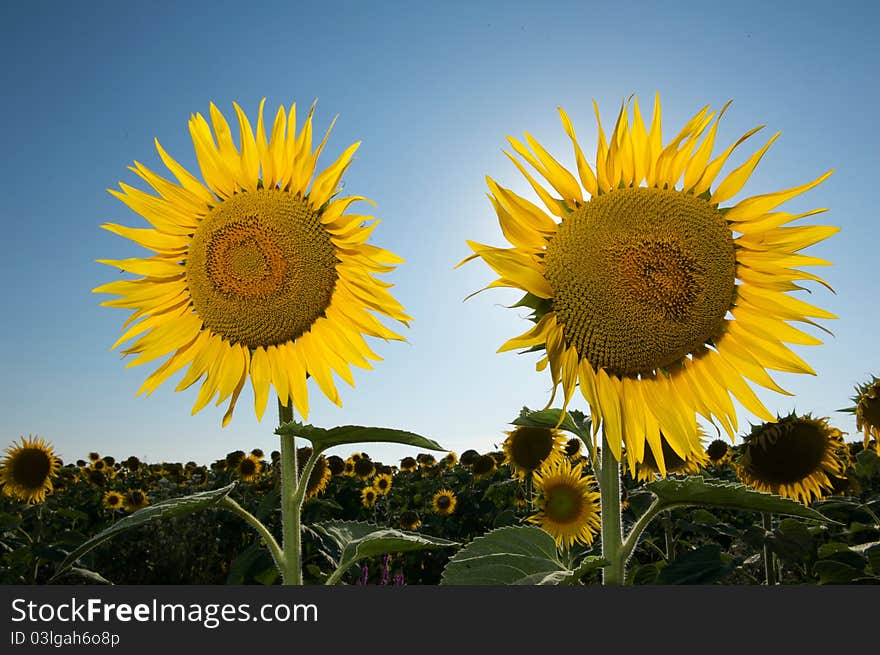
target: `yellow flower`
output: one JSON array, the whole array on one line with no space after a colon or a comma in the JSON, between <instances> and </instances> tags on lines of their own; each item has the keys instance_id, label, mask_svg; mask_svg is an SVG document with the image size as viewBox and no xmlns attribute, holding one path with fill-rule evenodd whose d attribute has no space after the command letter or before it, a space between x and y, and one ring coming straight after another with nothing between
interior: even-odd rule
<instances>
[{"instance_id":1,"label":"yellow flower","mask_svg":"<svg viewBox=\"0 0 880 655\"><path fill-rule=\"evenodd\" d=\"M372 485L373 487L379 495L386 495L390 492L392 485L392 475L385 473L376 476L373 480Z\"/></svg>"},{"instance_id":2,"label":"yellow flower","mask_svg":"<svg viewBox=\"0 0 880 655\"><path fill-rule=\"evenodd\" d=\"M319 455L316 461L306 486L306 493L305 498L313 498L325 491L332 476L332 473L326 457L323 455ZM312 449L308 447L297 448L297 459L298 475L302 475L305 466L312 453Z\"/></svg>"},{"instance_id":3,"label":"yellow flower","mask_svg":"<svg viewBox=\"0 0 880 655\"><path fill-rule=\"evenodd\" d=\"M138 337L123 353L136 356L129 367L169 356L138 390L149 394L176 372L187 369L175 390L180 391L202 380L192 413L198 412L216 397L216 405L230 399L221 424L227 425L247 379L252 382L256 418L262 418L272 386L283 404L292 403L304 418L309 412L306 378L311 377L331 402L342 405L332 373L354 386L350 365L368 369L379 359L362 336L405 340L379 322L371 311L405 323L410 319L375 274L391 272L403 259L366 242L376 224L374 217L345 213L362 196L339 197L340 180L359 144L350 145L332 165L316 175L316 163L331 130L313 151L312 146L312 108L298 133L294 105L288 114L280 106L267 139L261 101L255 134L245 113L235 103L240 135L237 147L228 123L212 102L210 106L211 125L200 113L190 118L189 127L204 183L195 178L156 144L159 155L177 181L166 180L137 162L131 169L156 191L156 196L124 184L110 192L149 222L151 228L132 228L106 222L102 227L156 253L149 257L99 261L140 277L102 285L93 291L121 296L101 304L135 310L115 346Z\"/></svg>"},{"instance_id":4,"label":"yellow flower","mask_svg":"<svg viewBox=\"0 0 880 655\"><path fill-rule=\"evenodd\" d=\"M526 519L538 525L553 537L559 545L569 547L576 543L591 544L595 534L600 530L600 520L599 493L593 491L594 481L593 476L583 474L583 464L573 464L567 459L563 458L540 468L534 476L538 513Z\"/></svg>"},{"instance_id":5,"label":"yellow flower","mask_svg":"<svg viewBox=\"0 0 880 655\"><path fill-rule=\"evenodd\" d=\"M561 384L566 408L577 386L590 407L595 435L600 426L618 462L625 446L631 467L642 461L646 442L663 473L661 429L678 456L685 457L698 445L696 413L719 425L734 439L738 422L730 393L749 411L766 420L774 419L745 380L786 394L768 375L767 370L815 374L812 368L784 344L815 345L821 341L788 323L836 316L789 295L801 280L825 281L796 267L830 263L797 252L838 232L838 227L818 226L783 227L790 222L825 210L816 210L797 215L773 210L825 180L831 171L799 187L746 198L731 206L720 206L738 194L777 135L718 183L717 178L734 148L758 130L752 130L718 156L711 158L721 112L699 111L673 139L663 144L658 96L649 130L644 124L636 98L631 125L628 107L622 106L612 134L607 140L600 121L595 166L589 166L567 115L560 109L563 127L573 143L578 178L564 168L528 133L525 144L510 136L511 147L549 183L551 191L537 182L515 156L508 154L540 198L546 210L489 179L490 198L511 249L467 242L474 253L464 261L480 257L500 276L488 287L511 287L527 292L518 305L532 308L535 327L502 345L500 351L519 349L545 350L537 369L549 368L555 391Z\"/></svg>"},{"instance_id":6,"label":"yellow flower","mask_svg":"<svg viewBox=\"0 0 880 655\"><path fill-rule=\"evenodd\" d=\"M39 503L44 501L47 494L53 492L53 479L57 477L61 461L55 456L53 447L45 442L42 438L29 435L28 439L20 436L21 445L14 443L5 450L6 455L0 465L0 482L6 494L27 503Z\"/></svg>"},{"instance_id":7,"label":"yellow flower","mask_svg":"<svg viewBox=\"0 0 880 655\"><path fill-rule=\"evenodd\" d=\"M845 473L847 448L843 440L843 433L829 425L826 418L813 418L809 415L801 416L792 414L773 422L756 426L748 436L744 437L743 450L735 463L738 476L744 483L756 489L796 500L808 505L813 499L825 496L834 489L830 477L842 477Z\"/></svg>"},{"instance_id":8,"label":"yellow flower","mask_svg":"<svg viewBox=\"0 0 880 655\"><path fill-rule=\"evenodd\" d=\"M368 509L374 506L378 495L377 494L375 489L371 486L367 486L361 490L361 499L363 507Z\"/></svg>"},{"instance_id":9,"label":"yellow flower","mask_svg":"<svg viewBox=\"0 0 880 655\"><path fill-rule=\"evenodd\" d=\"M454 513L457 503L457 498L452 490L444 488L434 494L431 502L434 513L440 516L448 516Z\"/></svg>"},{"instance_id":10,"label":"yellow flower","mask_svg":"<svg viewBox=\"0 0 880 655\"><path fill-rule=\"evenodd\" d=\"M124 503L124 509L129 512L134 512L144 508L149 505L149 504L146 494L141 490L130 490L125 494Z\"/></svg>"},{"instance_id":11,"label":"yellow flower","mask_svg":"<svg viewBox=\"0 0 880 655\"><path fill-rule=\"evenodd\" d=\"M708 459L708 462L717 467L721 466L731 460L731 450L727 442L721 439L715 439L706 447L706 455Z\"/></svg>"},{"instance_id":12,"label":"yellow flower","mask_svg":"<svg viewBox=\"0 0 880 655\"><path fill-rule=\"evenodd\" d=\"M115 491L109 491L104 494L103 499L103 504L105 508L112 510L118 510L122 508L124 503L124 499L123 495Z\"/></svg>"},{"instance_id":13,"label":"yellow flower","mask_svg":"<svg viewBox=\"0 0 880 655\"><path fill-rule=\"evenodd\" d=\"M854 407L841 410L854 413L856 418L856 427L864 436L864 447L868 447L871 440L880 440L880 379L872 375L872 380L856 387L856 395L850 399L855 403Z\"/></svg>"},{"instance_id":14,"label":"yellow flower","mask_svg":"<svg viewBox=\"0 0 880 655\"><path fill-rule=\"evenodd\" d=\"M504 462L509 464L513 475L523 480L539 468L546 462L552 462L563 456L563 449L565 442L564 435L558 430L549 428L517 426L514 430L507 432L508 437L503 444L503 449L505 456Z\"/></svg>"},{"instance_id":15,"label":"yellow flower","mask_svg":"<svg viewBox=\"0 0 880 655\"><path fill-rule=\"evenodd\" d=\"M262 465L261 460L250 454L240 460L236 467L239 479L240 479L244 482L252 482L257 480L262 470Z\"/></svg>"}]
</instances>

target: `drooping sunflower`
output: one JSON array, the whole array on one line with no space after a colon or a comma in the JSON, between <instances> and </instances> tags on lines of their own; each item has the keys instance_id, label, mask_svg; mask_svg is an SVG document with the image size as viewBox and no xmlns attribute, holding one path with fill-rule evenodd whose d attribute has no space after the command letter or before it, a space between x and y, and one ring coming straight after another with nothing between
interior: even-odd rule
<instances>
[{"instance_id":1,"label":"drooping sunflower","mask_svg":"<svg viewBox=\"0 0 880 655\"><path fill-rule=\"evenodd\" d=\"M431 503L434 513L440 516L449 516L454 513L457 503L457 499L455 493L449 489L445 488L440 490L433 495Z\"/></svg>"},{"instance_id":2,"label":"drooping sunflower","mask_svg":"<svg viewBox=\"0 0 880 655\"><path fill-rule=\"evenodd\" d=\"M844 452L846 448L841 431L829 425L826 418L813 418L809 414L800 416L793 413L776 421L755 426L749 435L743 437L743 448L735 463L738 476L742 482L756 489L796 500L806 505L832 491L833 487L830 476L844 476L846 465Z\"/></svg>"},{"instance_id":3,"label":"drooping sunflower","mask_svg":"<svg viewBox=\"0 0 880 655\"><path fill-rule=\"evenodd\" d=\"M103 506L108 509L113 510L117 510L122 509L124 503L124 499L123 495L115 491L109 491L104 494L103 499Z\"/></svg>"},{"instance_id":4,"label":"drooping sunflower","mask_svg":"<svg viewBox=\"0 0 880 655\"><path fill-rule=\"evenodd\" d=\"M249 454L240 460L236 467L236 471L240 480L244 482L253 482L258 478L262 470L262 462L254 456Z\"/></svg>"},{"instance_id":5,"label":"drooping sunflower","mask_svg":"<svg viewBox=\"0 0 880 655\"><path fill-rule=\"evenodd\" d=\"M146 494L142 490L134 489L136 490L131 490L126 493L124 499L124 509L129 512L134 512L143 508L149 505L149 502Z\"/></svg>"},{"instance_id":6,"label":"drooping sunflower","mask_svg":"<svg viewBox=\"0 0 880 655\"><path fill-rule=\"evenodd\" d=\"M336 455L332 455L327 457L327 461L328 467L332 475L339 475L343 473L345 469L345 462L340 456Z\"/></svg>"},{"instance_id":7,"label":"drooping sunflower","mask_svg":"<svg viewBox=\"0 0 880 655\"><path fill-rule=\"evenodd\" d=\"M412 472L416 470L418 466L418 463L416 459L410 456L408 456L401 459L400 464L400 470L407 472Z\"/></svg>"},{"instance_id":8,"label":"drooping sunflower","mask_svg":"<svg viewBox=\"0 0 880 655\"><path fill-rule=\"evenodd\" d=\"M880 441L880 379L872 375L872 380L855 387L856 395L851 398L855 406L838 411L854 412L856 419L856 429L862 433L864 438L864 445L867 449L872 437L875 442Z\"/></svg>"},{"instance_id":9,"label":"drooping sunflower","mask_svg":"<svg viewBox=\"0 0 880 655\"><path fill-rule=\"evenodd\" d=\"M99 459L100 459L100 454L97 452L92 451L88 453L88 456L89 460L93 462Z\"/></svg>"},{"instance_id":10,"label":"drooping sunflower","mask_svg":"<svg viewBox=\"0 0 880 655\"><path fill-rule=\"evenodd\" d=\"M480 456L479 452L473 449L466 449L461 455L459 461L462 466L471 467L478 460Z\"/></svg>"},{"instance_id":11,"label":"drooping sunflower","mask_svg":"<svg viewBox=\"0 0 880 655\"><path fill-rule=\"evenodd\" d=\"M567 440L564 446L564 454L571 459L577 460L580 456L583 445L583 441L578 436Z\"/></svg>"},{"instance_id":12,"label":"drooping sunflower","mask_svg":"<svg viewBox=\"0 0 880 655\"><path fill-rule=\"evenodd\" d=\"M503 444L503 451L505 455L504 463L509 464L513 476L523 480L529 476L546 462L552 462L562 457L565 438L561 431L552 428L538 427L518 426L506 433L508 437Z\"/></svg>"},{"instance_id":13,"label":"drooping sunflower","mask_svg":"<svg viewBox=\"0 0 880 655\"><path fill-rule=\"evenodd\" d=\"M455 452L449 451L441 460L441 464L446 468L451 468L455 466L458 462L458 458Z\"/></svg>"},{"instance_id":14,"label":"drooping sunflower","mask_svg":"<svg viewBox=\"0 0 880 655\"><path fill-rule=\"evenodd\" d=\"M526 144L509 136L511 147L551 185L548 192L514 155L507 153L546 206L546 210L489 179L490 198L511 249L468 242L474 254L463 261L481 257L500 277L487 287L510 287L527 292L518 305L532 308L535 327L503 344L499 350L544 349L537 369L549 367L555 392L561 384L566 408L577 387L591 408L594 436L600 426L617 461L625 445L632 466L642 460L646 442L657 460L662 458L661 429L678 455L684 458L696 445L696 413L723 427L733 441L738 424L730 393L750 412L766 420L774 419L745 380L785 394L766 370L816 374L786 343L817 345L821 341L789 324L792 320L815 325L812 319L837 317L787 294L801 288L797 280L825 281L796 267L830 263L797 252L838 232L837 226L783 227L794 220L824 211L820 209L796 215L773 210L824 181L832 170L805 184L782 191L746 198L731 206L720 206L738 194L777 135L718 183L719 174L734 149L761 128L753 129L715 158L711 158L718 124L729 103L717 114L704 107L664 146L662 135L659 95L647 130L635 98L631 125L627 106L622 106L613 132L606 141L597 107L598 145L594 167L588 164L567 114L559 108L564 129L573 143L578 179L564 168L527 132Z\"/></svg>"},{"instance_id":15,"label":"drooping sunflower","mask_svg":"<svg viewBox=\"0 0 880 655\"><path fill-rule=\"evenodd\" d=\"M261 100L255 134L245 113L236 103L240 139L236 147L229 124L212 102L210 108L211 125L200 113L190 117L189 128L204 184L181 166L155 141L159 156L177 181L164 179L136 161L131 169L156 191L156 196L122 183L114 195L151 224L152 228L131 228L107 222L102 227L156 253L150 257L98 261L142 277L101 285L93 291L121 296L101 304L135 310L115 346L138 336L122 353L135 356L128 367L169 356L137 392L151 394L165 379L187 368L175 390L183 390L203 379L192 413L203 409L216 395L218 404L230 399L221 424L226 427L248 377L252 383L257 419L262 418L272 386L283 404L292 403L304 418L310 413L306 380L310 376L331 402L342 405L332 373L354 386L350 365L368 369L381 358L366 345L364 335L386 339L405 340L380 322L370 311L406 324L410 318L375 274L391 272L403 259L366 242L376 224L374 217L347 213L352 203L366 199L359 196L338 196L341 178L360 142L348 147L332 165L316 175L316 164L332 126L316 149L312 150L312 109L297 132L295 106L278 108L268 139Z\"/></svg>"},{"instance_id":16,"label":"drooping sunflower","mask_svg":"<svg viewBox=\"0 0 880 655\"><path fill-rule=\"evenodd\" d=\"M53 491L53 480L58 476L60 461L55 455L53 447L42 438L30 435L26 438L21 435L19 444L14 442L4 450L6 454L0 465L0 480L6 494L27 503L42 503L47 495Z\"/></svg>"},{"instance_id":17,"label":"drooping sunflower","mask_svg":"<svg viewBox=\"0 0 880 655\"><path fill-rule=\"evenodd\" d=\"M354 475L363 481L370 479L375 474L376 470L374 463L368 458L363 458L363 457L354 462Z\"/></svg>"},{"instance_id":18,"label":"drooping sunflower","mask_svg":"<svg viewBox=\"0 0 880 655\"><path fill-rule=\"evenodd\" d=\"M722 466L726 462L730 461L732 452L728 443L721 439L715 439L706 447L706 455L710 464L716 467Z\"/></svg>"},{"instance_id":19,"label":"drooping sunflower","mask_svg":"<svg viewBox=\"0 0 880 655\"><path fill-rule=\"evenodd\" d=\"M530 516L527 520L538 525L553 537L559 545L569 547L576 543L589 545L600 528L600 519L599 492L593 491L594 479L589 475L583 475L583 463L573 464L567 459L563 458L542 467L534 474L537 514Z\"/></svg>"},{"instance_id":20,"label":"drooping sunflower","mask_svg":"<svg viewBox=\"0 0 880 655\"><path fill-rule=\"evenodd\" d=\"M471 468L472 473L475 478L484 478L494 473L498 467L495 458L490 454L482 454L474 462Z\"/></svg>"},{"instance_id":21,"label":"drooping sunflower","mask_svg":"<svg viewBox=\"0 0 880 655\"><path fill-rule=\"evenodd\" d=\"M306 498L312 498L317 496L325 491L333 474L330 469L327 459L324 455L319 455L311 472L306 487ZM297 461L298 475L302 475L305 466L312 453L312 449L308 447L297 448Z\"/></svg>"},{"instance_id":22,"label":"drooping sunflower","mask_svg":"<svg viewBox=\"0 0 880 655\"><path fill-rule=\"evenodd\" d=\"M392 475L385 473L379 474L373 479L372 485L378 494L382 495L386 495L390 492L392 485Z\"/></svg>"},{"instance_id":23,"label":"drooping sunflower","mask_svg":"<svg viewBox=\"0 0 880 655\"><path fill-rule=\"evenodd\" d=\"M375 504L378 495L375 490L372 486L368 486L363 488L361 492L361 498L362 506L368 509L372 508Z\"/></svg>"},{"instance_id":24,"label":"drooping sunflower","mask_svg":"<svg viewBox=\"0 0 880 655\"><path fill-rule=\"evenodd\" d=\"M661 445L663 457L663 470L653 456L651 449L645 449L643 461L637 464L635 468L630 470L632 477L639 482L651 481L656 475L665 476L673 473L687 475L699 474L701 467L708 463L709 459L701 445L688 453L685 457L681 457L672 449L663 433L661 433ZM698 428L698 433L700 437L704 436L702 429Z\"/></svg>"},{"instance_id":25,"label":"drooping sunflower","mask_svg":"<svg viewBox=\"0 0 880 655\"><path fill-rule=\"evenodd\" d=\"M351 458L344 460L343 475L351 477L355 475L354 469L356 461Z\"/></svg>"}]
</instances>

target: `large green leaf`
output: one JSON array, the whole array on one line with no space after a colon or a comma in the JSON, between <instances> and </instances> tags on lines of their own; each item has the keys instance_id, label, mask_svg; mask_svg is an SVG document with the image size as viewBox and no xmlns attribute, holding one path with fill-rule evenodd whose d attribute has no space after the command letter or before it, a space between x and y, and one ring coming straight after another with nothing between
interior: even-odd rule
<instances>
[{"instance_id":1,"label":"large green leaf","mask_svg":"<svg viewBox=\"0 0 880 655\"><path fill-rule=\"evenodd\" d=\"M377 525L363 522L337 521L314 524L314 529L330 538L338 548L340 553L336 569L329 580L333 581L338 580L347 569L359 561L372 556L383 554L459 546L458 542L451 541L418 533L382 527Z\"/></svg>"},{"instance_id":2,"label":"large green leaf","mask_svg":"<svg viewBox=\"0 0 880 655\"><path fill-rule=\"evenodd\" d=\"M279 435L290 435L303 438L312 442L314 448L319 451L335 446L349 444L378 442L399 443L429 450L442 451L446 450L435 441L411 432L387 428L356 426L348 425L326 429L293 421L277 428L275 433Z\"/></svg>"},{"instance_id":3,"label":"large green leaf","mask_svg":"<svg viewBox=\"0 0 880 655\"><path fill-rule=\"evenodd\" d=\"M538 527L530 526L509 526L493 530L475 539L461 550L449 561L442 575L441 585L553 585L574 582L590 570L604 565L605 561L598 558L586 558L580 567L573 571L569 569L559 560L556 542L553 537Z\"/></svg>"},{"instance_id":4,"label":"large green leaf","mask_svg":"<svg viewBox=\"0 0 880 655\"><path fill-rule=\"evenodd\" d=\"M645 484L646 488L656 495L660 503L659 509L690 505L722 507L732 509L794 516L819 521L830 522L831 520L818 512L795 501L772 494L756 491L743 484L704 479L701 475L679 479L668 478Z\"/></svg>"},{"instance_id":5,"label":"large green leaf","mask_svg":"<svg viewBox=\"0 0 880 655\"><path fill-rule=\"evenodd\" d=\"M50 581L55 580L81 557L102 543L129 529L141 526L153 520L188 514L200 510L215 507L229 494L237 483L233 482L227 486L214 490L202 492L185 497L173 498L159 502L137 511L121 519L108 528L94 536L70 553L59 566L56 572Z\"/></svg>"}]
</instances>

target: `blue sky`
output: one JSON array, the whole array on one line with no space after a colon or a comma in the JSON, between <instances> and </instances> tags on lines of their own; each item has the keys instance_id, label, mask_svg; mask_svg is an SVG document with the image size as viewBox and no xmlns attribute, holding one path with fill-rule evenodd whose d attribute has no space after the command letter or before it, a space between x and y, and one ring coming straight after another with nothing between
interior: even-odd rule
<instances>
[{"instance_id":1,"label":"blue sky","mask_svg":"<svg viewBox=\"0 0 880 655\"><path fill-rule=\"evenodd\" d=\"M107 221L143 227L141 220L105 191L121 181L144 188L127 168L135 159L164 174L152 139L197 174L187 119L215 102L229 117L235 100L252 116L263 96L272 112L279 104L307 106L317 97L316 131L340 115L320 163L327 165L353 141L364 142L344 179L345 193L370 197L382 222L371 240L408 260L387 278L414 321L405 343L373 343L384 360L372 371L355 370L356 388L341 383L342 409L330 404L312 387L310 423L382 425L421 433L458 452L498 445L521 406L542 407L548 398L549 377L534 371L534 355L494 354L499 344L528 327L518 311L505 308L518 294L494 289L463 303L463 298L494 278L480 262L452 270L468 252L464 240L504 244L486 194L485 175L528 196L522 177L503 153L506 136L530 132L567 166L575 163L555 108L568 110L586 153L595 152L595 122L590 101L597 100L608 130L621 100L635 92L645 107L659 90L667 135L707 103L715 109L734 99L720 126L718 144L726 145L757 124L782 133L742 192L751 196L801 184L834 167L830 180L784 206L790 211L831 208L812 222L842 226L841 233L807 251L835 262L821 273L837 292L814 288L811 301L839 315L824 346L795 348L817 370L818 376L776 375L794 399L758 391L772 412L812 411L856 437L852 417L834 411L849 404L853 385L879 373L875 198L879 140L876 126L878 49L873 45L880 12L870 3L729 3L573 3L249 2L66 3L31 2L2 4L2 193L4 303L0 329L0 445L31 433L48 439L68 462L94 450L119 457L209 462L235 449L277 448L272 411L258 423L245 394L230 426L221 430L222 405L189 416L197 389L176 393L169 382L149 398L134 396L152 366L125 368L118 351L109 351L128 312L104 307L92 288L120 277L95 259L140 256L145 252L98 227ZM391 461L413 452L400 446L370 446L375 458ZM741 431L755 418L741 411Z\"/></svg>"}]
</instances>

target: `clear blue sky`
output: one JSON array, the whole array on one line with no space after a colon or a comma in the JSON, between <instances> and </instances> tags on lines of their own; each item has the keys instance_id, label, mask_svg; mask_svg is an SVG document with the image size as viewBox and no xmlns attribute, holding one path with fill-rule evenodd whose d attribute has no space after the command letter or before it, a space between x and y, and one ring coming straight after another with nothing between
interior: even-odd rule
<instances>
[{"instance_id":1,"label":"clear blue sky","mask_svg":"<svg viewBox=\"0 0 880 655\"><path fill-rule=\"evenodd\" d=\"M880 132L876 128L879 9L867 2L764 3L586 2L557 3L267 2L36 2L4 3L0 12L2 69L2 253L0 275L5 285L0 334L0 448L25 434L43 435L68 462L95 450L118 457L209 462L237 448L277 448L272 411L258 423L245 394L229 428L220 429L223 406L189 416L197 389L174 394L172 381L148 398L134 395L152 365L127 369L118 352L109 350L129 312L98 306L105 298L89 291L121 275L93 260L141 256L145 252L98 227L103 222L146 225L105 190L121 181L144 188L127 168L135 159L165 174L152 143L155 136L175 158L198 174L186 119L214 102L229 116L235 100L252 116L263 96L273 111L279 104L307 106L317 97L316 130L323 131L337 113L340 117L321 162L328 164L354 140L364 142L345 178L345 193L371 197L382 222L371 240L408 260L390 277L397 297L414 318L406 344L373 342L383 361L372 371L356 370L356 389L341 383L343 409L330 404L313 388L311 423L327 427L342 424L380 425L417 431L456 451L492 448L522 406L543 407L550 387L548 375L533 372L535 357L494 353L500 343L528 327L516 310L505 309L518 294L495 289L462 303L464 297L494 278L481 262L453 271L471 239L502 246L501 232L485 193L485 174L526 194L520 174L502 153L506 136L529 131L566 165L574 158L558 120L557 105L568 110L587 154L595 151L594 97L610 127L620 100L636 92L645 106L660 91L667 135L706 103L718 108L732 98L717 141L726 145L757 124L783 132L743 191L750 196L801 184L834 167L831 180L785 206L794 211L826 206L832 210L811 221L842 226L842 232L809 251L836 264L820 270L838 294L816 287L811 301L840 315L825 346L795 348L819 373L818 377L778 374L777 378L796 398L758 392L772 412L805 411L828 417L855 440L854 420L834 410L848 405L853 385L880 371L876 195ZM374 456L389 462L413 451L399 446L371 446ZM741 431L755 418L742 411Z\"/></svg>"}]
</instances>

